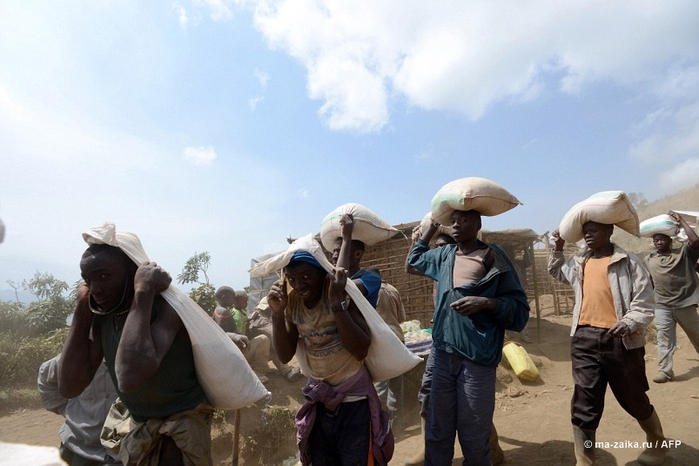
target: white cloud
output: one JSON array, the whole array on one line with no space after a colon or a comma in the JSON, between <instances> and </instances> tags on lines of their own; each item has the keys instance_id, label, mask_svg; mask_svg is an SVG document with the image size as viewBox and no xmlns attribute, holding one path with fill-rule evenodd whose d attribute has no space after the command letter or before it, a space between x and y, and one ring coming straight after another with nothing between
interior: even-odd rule
<instances>
[{"instance_id":1,"label":"white cloud","mask_svg":"<svg viewBox=\"0 0 699 466\"><path fill-rule=\"evenodd\" d=\"M403 95L409 104L425 109L457 111L474 120L480 118L494 102L509 99L526 102L537 98L544 89L545 79L558 79L559 91L574 94L592 82L611 81L625 84L650 82L656 70L674 60L678 63L699 59L699 5L689 0L666 2L626 0L603 5L591 0L507 2L418 1L330 0L240 0L254 8L256 26L266 37L271 46L285 51L297 59L307 68L309 97L323 101L318 113L331 129L367 132L381 130L388 122L391 99Z\"/></svg>"},{"instance_id":2,"label":"white cloud","mask_svg":"<svg viewBox=\"0 0 699 466\"><path fill-rule=\"evenodd\" d=\"M666 192L671 192L697 183L696 156L699 152L699 66L682 68L675 65L669 69L662 80L658 81L652 90L659 104L653 108L637 126L634 133L639 140L629 148L629 155L631 159L659 172L659 187ZM669 166L674 166L669 171L664 169Z\"/></svg>"},{"instance_id":3,"label":"white cloud","mask_svg":"<svg viewBox=\"0 0 699 466\"><path fill-rule=\"evenodd\" d=\"M254 76L257 80L261 88L265 89L267 86L270 80L270 75L267 73L258 69L257 68L254 72Z\"/></svg>"},{"instance_id":4,"label":"white cloud","mask_svg":"<svg viewBox=\"0 0 699 466\"><path fill-rule=\"evenodd\" d=\"M208 11L210 16L212 20L217 22L222 21L227 21L233 19L233 13L223 0L194 0L194 5L203 7Z\"/></svg>"},{"instance_id":5,"label":"white cloud","mask_svg":"<svg viewBox=\"0 0 699 466\"><path fill-rule=\"evenodd\" d=\"M252 98L248 100L248 104L249 108L253 111L255 111L257 107L264 99L265 98L261 96L257 96Z\"/></svg>"},{"instance_id":6,"label":"white cloud","mask_svg":"<svg viewBox=\"0 0 699 466\"><path fill-rule=\"evenodd\" d=\"M177 15L180 26L184 29L186 29L188 24L188 17L187 12L185 8L178 4L174 4L173 9Z\"/></svg>"},{"instance_id":7,"label":"white cloud","mask_svg":"<svg viewBox=\"0 0 699 466\"><path fill-rule=\"evenodd\" d=\"M298 190L298 192L299 196L304 199L309 199L310 197L310 191L307 187L303 187Z\"/></svg>"},{"instance_id":8,"label":"white cloud","mask_svg":"<svg viewBox=\"0 0 699 466\"><path fill-rule=\"evenodd\" d=\"M186 147L183 151L183 158L188 161L197 166L208 166L212 164L217 156L216 152L212 146L200 146L198 147Z\"/></svg>"},{"instance_id":9,"label":"white cloud","mask_svg":"<svg viewBox=\"0 0 699 466\"><path fill-rule=\"evenodd\" d=\"M696 185L699 178L699 158L694 157L686 160L667 171L663 172L659 177L660 181L661 189L666 192L676 192L682 189Z\"/></svg>"}]
</instances>

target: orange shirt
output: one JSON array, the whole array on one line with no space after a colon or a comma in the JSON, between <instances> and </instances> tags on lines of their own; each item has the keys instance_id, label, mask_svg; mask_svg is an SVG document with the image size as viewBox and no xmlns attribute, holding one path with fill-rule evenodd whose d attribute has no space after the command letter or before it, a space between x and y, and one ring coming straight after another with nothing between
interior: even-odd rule
<instances>
[{"instance_id":1,"label":"orange shirt","mask_svg":"<svg viewBox=\"0 0 699 466\"><path fill-rule=\"evenodd\" d=\"M590 257L585 264L584 268L583 289L583 297L578 325L588 325L600 328L611 328L618 320L616 314L611 289L608 278L608 267L612 256L598 258Z\"/></svg>"}]
</instances>

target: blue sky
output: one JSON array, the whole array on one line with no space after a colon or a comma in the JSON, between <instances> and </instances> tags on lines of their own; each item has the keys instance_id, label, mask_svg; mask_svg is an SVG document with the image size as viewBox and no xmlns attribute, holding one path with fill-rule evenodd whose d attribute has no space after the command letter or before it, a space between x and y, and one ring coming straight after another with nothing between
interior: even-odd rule
<instances>
[{"instance_id":1,"label":"blue sky","mask_svg":"<svg viewBox=\"0 0 699 466\"><path fill-rule=\"evenodd\" d=\"M571 205L600 190L643 193L650 201L697 183L699 169L699 3L692 1L480 1L202 0L169 2L4 0L0 6L0 217L6 225L6 239L0 246L0 290L41 270L71 283L79 278L78 260L85 246L79 233L107 221L139 235L149 256L176 275L194 252L211 252L209 275L215 285L245 286L251 258L286 248L285 239L318 231L323 216L347 201L364 204L394 225L422 219L436 190L453 179L471 176L490 178L514 193L525 204L500 216L484 219L485 229L527 227L541 233L554 228Z\"/></svg>"}]
</instances>

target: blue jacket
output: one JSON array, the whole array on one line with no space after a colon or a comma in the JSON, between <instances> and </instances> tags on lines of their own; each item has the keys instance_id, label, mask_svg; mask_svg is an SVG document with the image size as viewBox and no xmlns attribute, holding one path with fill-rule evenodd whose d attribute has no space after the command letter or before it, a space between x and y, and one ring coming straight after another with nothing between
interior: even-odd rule
<instances>
[{"instance_id":1,"label":"blue jacket","mask_svg":"<svg viewBox=\"0 0 699 466\"><path fill-rule=\"evenodd\" d=\"M453 270L457 245L448 245L430 250L428 243L420 239L414 245L409 254L408 259L409 264L428 277L438 281L433 331L432 333L434 346L443 351L457 354L474 363L487 366L497 366L502 356L505 329L519 331L525 327L529 317L529 303L512 264L502 249L494 244L486 244L495 251L493 266L479 282L453 288ZM479 296L497 299L496 308L492 311L483 311L471 316L462 316L451 309L450 304L464 296Z\"/></svg>"}]
</instances>

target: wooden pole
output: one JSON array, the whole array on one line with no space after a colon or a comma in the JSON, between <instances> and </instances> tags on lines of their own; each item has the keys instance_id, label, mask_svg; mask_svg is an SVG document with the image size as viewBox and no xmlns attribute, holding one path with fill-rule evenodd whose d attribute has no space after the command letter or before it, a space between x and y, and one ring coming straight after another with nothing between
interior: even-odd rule
<instances>
[{"instance_id":1,"label":"wooden pole","mask_svg":"<svg viewBox=\"0 0 699 466\"><path fill-rule=\"evenodd\" d=\"M534 291L535 298L536 314L537 343L541 343L540 336L540 319L541 311L540 313L539 291L537 282L538 278L536 266L536 258L534 252L533 245L530 243L526 251L529 257L531 263L532 269L532 275Z\"/></svg>"},{"instance_id":2,"label":"wooden pole","mask_svg":"<svg viewBox=\"0 0 699 466\"><path fill-rule=\"evenodd\" d=\"M234 412L234 422L233 443L232 466L238 466L239 462L239 448L240 426L241 410L237 408Z\"/></svg>"}]
</instances>

